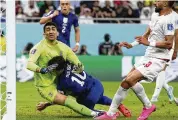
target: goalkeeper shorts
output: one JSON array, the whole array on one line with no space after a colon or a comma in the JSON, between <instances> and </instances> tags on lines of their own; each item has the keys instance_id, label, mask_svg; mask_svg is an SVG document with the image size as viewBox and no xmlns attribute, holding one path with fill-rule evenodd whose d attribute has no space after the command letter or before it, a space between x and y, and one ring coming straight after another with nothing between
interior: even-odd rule
<instances>
[{"instance_id":1,"label":"goalkeeper shorts","mask_svg":"<svg viewBox=\"0 0 178 120\"><path fill-rule=\"evenodd\" d=\"M56 95L57 95L57 92L56 85L54 84L51 85L46 87L37 87L37 89L40 95L49 102L52 103L53 103L54 100Z\"/></svg>"}]
</instances>

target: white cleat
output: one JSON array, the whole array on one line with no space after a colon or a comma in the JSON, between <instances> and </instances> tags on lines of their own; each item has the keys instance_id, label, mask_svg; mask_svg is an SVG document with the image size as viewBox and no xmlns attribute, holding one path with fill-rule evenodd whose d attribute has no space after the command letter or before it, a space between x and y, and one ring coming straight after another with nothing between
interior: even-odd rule
<instances>
[{"instance_id":1,"label":"white cleat","mask_svg":"<svg viewBox=\"0 0 178 120\"><path fill-rule=\"evenodd\" d=\"M152 97L151 102L153 103L158 102L158 99L156 97Z\"/></svg>"},{"instance_id":2,"label":"white cleat","mask_svg":"<svg viewBox=\"0 0 178 120\"><path fill-rule=\"evenodd\" d=\"M173 88L174 87L170 86L167 92L169 99L170 102L174 101Z\"/></svg>"},{"instance_id":3,"label":"white cleat","mask_svg":"<svg viewBox=\"0 0 178 120\"><path fill-rule=\"evenodd\" d=\"M178 98L174 98L174 101L178 107Z\"/></svg>"}]
</instances>

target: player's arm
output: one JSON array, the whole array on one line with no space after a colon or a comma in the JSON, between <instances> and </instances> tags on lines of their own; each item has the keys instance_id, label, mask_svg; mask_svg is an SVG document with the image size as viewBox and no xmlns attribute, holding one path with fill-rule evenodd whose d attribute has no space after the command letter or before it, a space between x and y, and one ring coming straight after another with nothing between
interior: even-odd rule
<instances>
[{"instance_id":1,"label":"player's arm","mask_svg":"<svg viewBox=\"0 0 178 120\"><path fill-rule=\"evenodd\" d=\"M43 16L40 20L40 24L44 24L50 21L52 21L53 18L59 14L59 11L57 10L53 11L50 11L47 15Z\"/></svg>"},{"instance_id":2,"label":"player's arm","mask_svg":"<svg viewBox=\"0 0 178 120\"><path fill-rule=\"evenodd\" d=\"M174 35L166 35L164 40L157 41L151 42L150 42L145 38L143 37L136 40L140 43L138 44L142 44L146 46L158 47L159 48L171 49L173 44Z\"/></svg>"},{"instance_id":3,"label":"player's arm","mask_svg":"<svg viewBox=\"0 0 178 120\"><path fill-rule=\"evenodd\" d=\"M121 47L125 47L129 49L140 44L139 43L137 40L138 39L144 38L148 40L149 34L150 36L151 31L150 27L148 27L145 33L141 36L137 36L135 37L135 41L134 41L131 43L125 42L121 42L119 46Z\"/></svg>"},{"instance_id":4,"label":"player's arm","mask_svg":"<svg viewBox=\"0 0 178 120\"><path fill-rule=\"evenodd\" d=\"M173 42L175 35L175 24L172 24L176 21L174 21L168 20L170 21L166 21L161 27L163 28L163 32L165 37L164 36L164 40L159 40L150 42L146 39L148 38L141 37L143 38L137 38L137 41L141 44L148 46L157 47L159 48L170 49L172 48Z\"/></svg>"},{"instance_id":5,"label":"player's arm","mask_svg":"<svg viewBox=\"0 0 178 120\"><path fill-rule=\"evenodd\" d=\"M143 35L142 37L145 37L147 40L151 32L151 30L149 26L146 31Z\"/></svg>"},{"instance_id":6,"label":"player's arm","mask_svg":"<svg viewBox=\"0 0 178 120\"><path fill-rule=\"evenodd\" d=\"M177 58L178 46L178 29L176 29L175 32L175 48L172 59L173 60Z\"/></svg>"},{"instance_id":7,"label":"player's arm","mask_svg":"<svg viewBox=\"0 0 178 120\"><path fill-rule=\"evenodd\" d=\"M31 49L30 52L27 64L27 69L28 69L34 72L40 72L40 68L41 69L36 63L38 59L39 58L41 53L40 49L39 49L35 47Z\"/></svg>"},{"instance_id":8,"label":"player's arm","mask_svg":"<svg viewBox=\"0 0 178 120\"><path fill-rule=\"evenodd\" d=\"M73 24L74 25L75 37L75 41L76 43L74 48L73 49L74 52L77 52L79 48L80 44L79 45L80 41L80 31L79 27L78 20L77 16L75 16Z\"/></svg>"},{"instance_id":9,"label":"player's arm","mask_svg":"<svg viewBox=\"0 0 178 120\"><path fill-rule=\"evenodd\" d=\"M78 27L73 28L75 29L75 36L76 46L78 42L79 44L80 40L80 28Z\"/></svg>"},{"instance_id":10,"label":"player's arm","mask_svg":"<svg viewBox=\"0 0 178 120\"><path fill-rule=\"evenodd\" d=\"M50 72L54 70L59 65L57 64L53 64L45 68L42 68L36 64L36 63L42 52L42 50L40 48L36 47L35 47L30 51L29 58L27 64L27 69L32 70L30 71L37 72L43 74L49 73Z\"/></svg>"}]
</instances>

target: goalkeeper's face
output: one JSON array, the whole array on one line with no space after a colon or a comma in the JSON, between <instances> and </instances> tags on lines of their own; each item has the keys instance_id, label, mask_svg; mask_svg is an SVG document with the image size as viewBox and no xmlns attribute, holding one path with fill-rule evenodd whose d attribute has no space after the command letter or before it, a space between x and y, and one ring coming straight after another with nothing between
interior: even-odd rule
<instances>
[{"instance_id":1,"label":"goalkeeper's face","mask_svg":"<svg viewBox=\"0 0 178 120\"><path fill-rule=\"evenodd\" d=\"M58 35L58 32L56 27L52 25L50 26L46 26L45 29L45 34L44 32L45 38L48 40L52 40L50 41L55 40L56 40Z\"/></svg>"}]
</instances>

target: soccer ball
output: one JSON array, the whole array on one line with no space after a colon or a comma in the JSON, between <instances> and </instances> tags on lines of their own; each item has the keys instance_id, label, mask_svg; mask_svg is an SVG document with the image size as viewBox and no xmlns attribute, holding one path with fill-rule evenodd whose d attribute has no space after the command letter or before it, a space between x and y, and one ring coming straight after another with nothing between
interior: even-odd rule
<instances>
[{"instance_id":1,"label":"soccer ball","mask_svg":"<svg viewBox=\"0 0 178 120\"><path fill-rule=\"evenodd\" d=\"M2 118L2 120L7 120L7 114L4 114Z\"/></svg>"}]
</instances>

